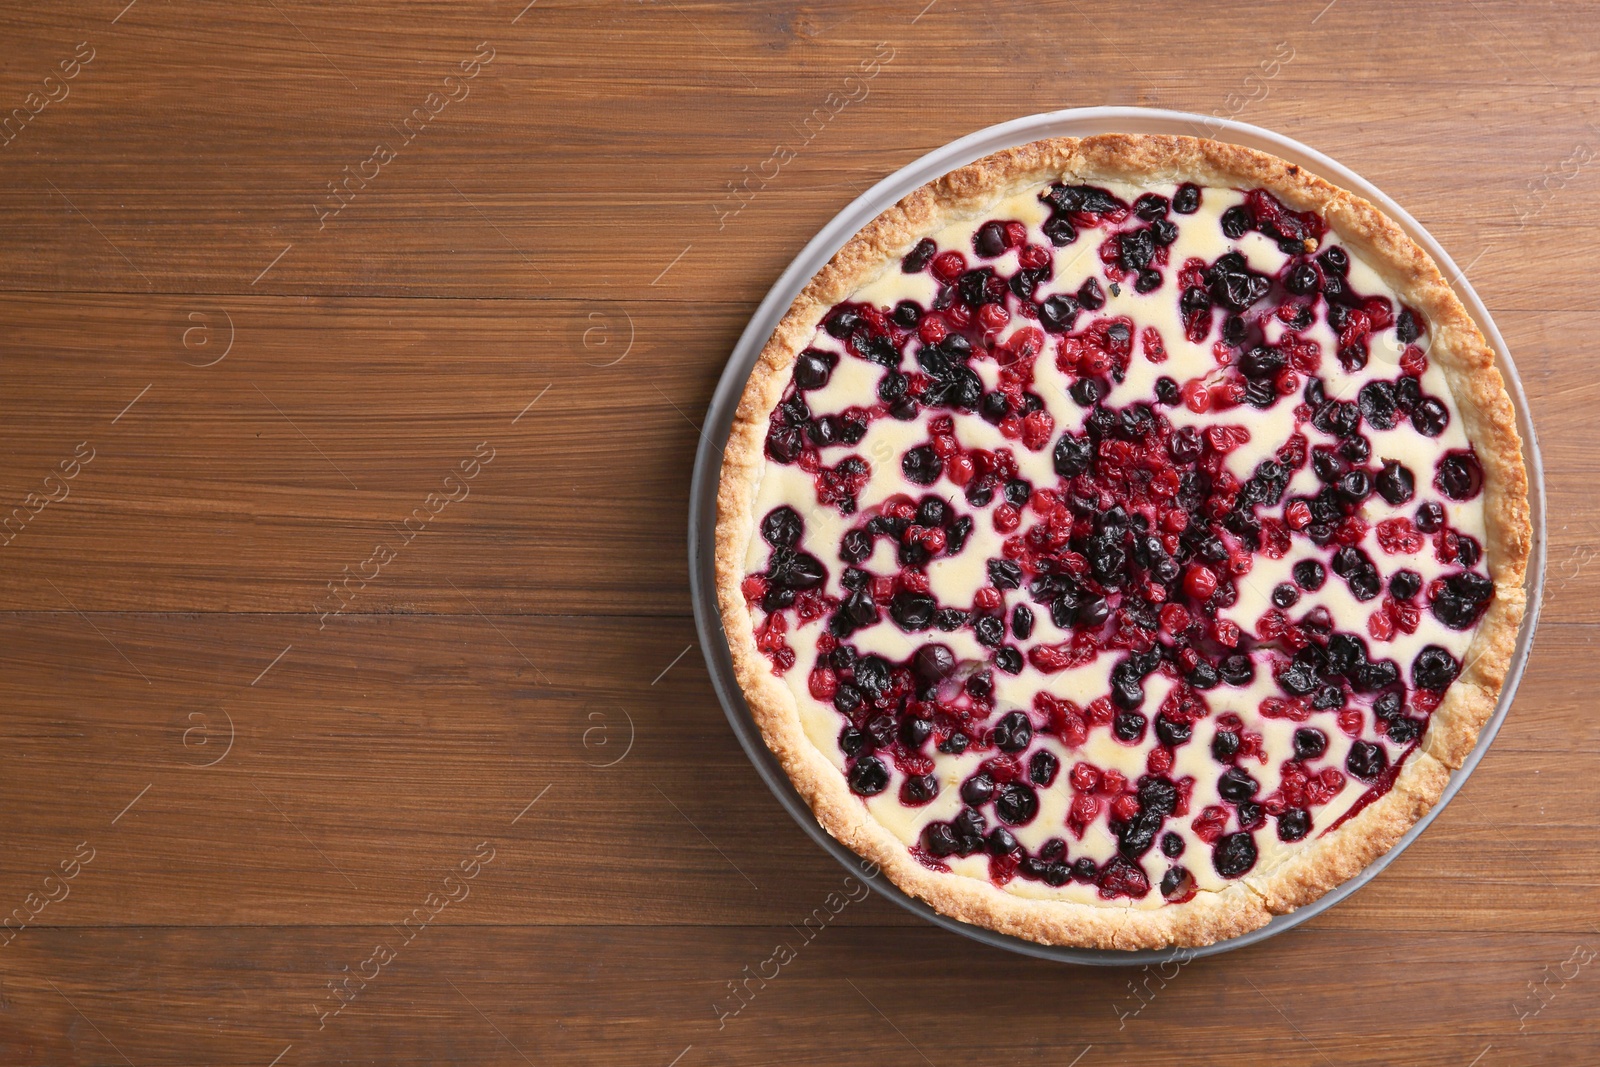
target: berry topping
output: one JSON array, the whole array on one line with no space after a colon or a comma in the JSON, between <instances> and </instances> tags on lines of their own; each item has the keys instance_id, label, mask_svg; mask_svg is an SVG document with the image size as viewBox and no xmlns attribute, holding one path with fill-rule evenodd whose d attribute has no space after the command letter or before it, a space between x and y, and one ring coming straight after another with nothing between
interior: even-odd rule
<instances>
[{"instance_id":1,"label":"berry topping","mask_svg":"<svg viewBox=\"0 0 1600 1067\"><path fill-rule=\"evenodd\" d=\"M1033 727L1026 714L1020 711L1013 711L1002 717L991 733L990 742L1003 752L1017 753L1026 750L1033 738Z\"/></svg>"},{"instance_id":2,"label":"berry topping","mask_svg":"<svg viewBox=\"0 0 1600 1067\"><path fill-rule=\"evenodd\" d=\"M1371 742L1357 741L1352 746L1345 762L1346 770L1353 776L1364 781L1370 782L1378 777L1388 766L1387 756L1382 746Z\"/></svg>"},{"instance_id":3,"label":"berry topping","mask_svg":"<svg viewBox=\"0 0 1600 1067\"><path fill-rule=\"evenodd\" d=\"M1491 579L1471 571L1465 571L1446 577L1430 587L1430 607L1437 619L1452 630L1465 630L1474 625L1494 595L1494 585Z\"/></svg>"},{"instance_id":4,"label":"berry topping","mask_svg":"<svg viewBox=\"0 0 1600 1067\"><path fill-rule=\"evenodd\" d=\"M1311 827L1311 820L1308 812L1302 809L1288 809L1278 816L1277 833L1280 840L1287 842L1294 842L1305 838Z\"/></svg>"},{"instance_id":5,"label":"berry topping","mask_svg":"<svg viewBox=\"0 0 1600 1067\"><path fill-rule=\"evenodd\" d=\"M924 238L908 253L902 258L902 272L910 274L919 273L926 269L937 250L937 243L931 238Z\"/></svg>"},{"instance_id":6,"label":"berry topping","mask_svg":"<svg viewBox=\"0 0 1600 1067\"><path fill-rule=\"evenodd\" d=\"M1449 421L1449 412L1442 402L1432 397L1425 397L1411 411L1411 422L1416 431L1425 437L1434 438L1442 434Z\"/></svg>"},{"instance_id":7,"label":"berry topping","mask_svg":"<svg viewBox=\"0 0 1600 1067\"><path fill-rule=\"evenodd\" d=\"M876 757L871 755L859 757L851 768L848 777L851 791L863 797L875 795L884 791L889 782L889 773L883 762Z\"/></svg>"},{"instance_id":8,"label":"berry topping","mask_svg":"<svg viewBox=\"0 0 1600 1067\"><path fill-rule=\"evenodd\" d=\"M1470 452L1452 451L1439 460L1433 485L1449 499L1457 501L1469 500L1477 495L1481 487L1483 475L1477 458Z\"/></svg>"},{"instance_id":9,"label":"berry topping","mask_svg":"<svg viewBox=\"0 0 1600 1067\"><path fill-rule=\"evenodd\" d=\"M996 794L994 804L997 817L1010 826L1022 826L1032 821L1038 811L1039 805L1038 794L1029 786L1021 782L1013 782L999 788Z\"/></svg>"},{"instance_id":10,"label":"berry topping","mask_svg":"<svg viewBox=\"0 0 1600 1067\"><path fill-rule=\"evenodd\" d=\"M1226 879L1237 878L1250 870L1254 865L1258 856L1257 847L1251 834L1246 831L1223 836L1213 849L1212 864L1217 874Z\"/></svg>"},{"instance_id":11,"label":"berry topping","mask_svg":"<svg viewBox=\"0 0 1600 1067\"><path fill-rule=\"evenodd\" d=\"M903 473L913 483L920 486L928 486L937 481L943 471L943 462L935 450L929 446L922 446L908 451L903 455L901 465Z\"/></svg>"},{"instance_id":12,"label":"berry topping","mask_svg":"<svg viewBox=\"0 0 1600 1067\"><path fill-rule=\"evenodd\" d=\"M1166 185L1121 196L1102 186L1058 183L1040 189L1033 211L1006 209L918 242L903 255L898 292L875 283L825 311L765 424L763 507L740 586L758 649L808 713L827 715L850 792L902 807L911 854L930 869L1085 900L1181 904L1254 870L1263 836L1276 863L1391 788L1459 673L1474 629L1495 597L1483 541L1484 464L1462 438L1453 397L1423 391L1440 338L1311 212L1300 212L1262 190Z\"/></svg>"},{"instance_id":13,"label":"berry topping","mask_svg":"<svg viewBox=\"0 0 1600 1067\"><path fill-rule=\"evenodd\" d=\"M1327 748L1327 736L1321 730L1314 728L1301 728L1296 730L1293 739L1293 749L1296 760L1312 760L1321 756Z\"/></svg>"}]
</instances>

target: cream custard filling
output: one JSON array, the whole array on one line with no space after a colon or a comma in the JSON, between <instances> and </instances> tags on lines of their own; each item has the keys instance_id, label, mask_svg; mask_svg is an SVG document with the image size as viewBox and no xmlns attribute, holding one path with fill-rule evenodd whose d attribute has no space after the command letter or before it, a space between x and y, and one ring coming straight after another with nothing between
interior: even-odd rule
<instances>
[{"instance_id":1,"label":"cream custard filling","mask_svg":"<svg viewBox=\"0 0 1600 1067\"><path fill-rule=\"evenodd\" d=\"M1444 625L1428 607L1429 591L1447 577L1484 570L1481 557L1467 566L1436 547L1444 534L1485 543L1482 493L1454 501L1434 485L1440 458L1472 449L1444 374L1425 359L1432 339L1422 323L1409 338L1400 300L1382 272L1356 257L1330 232L1292 252L1259 228L1228 237L1224 216L1251 203L1243 190L1204 187L1196 212L1161 216L1177 228L1148 291L1101 248L1158 220L1076 213L1077 237L1058 247L1050 239L1053 212L1042 185L938 231L926 263L952 252L1006 280L1025 270L1029 249L1049 251L1049 274L1024 298L1014 289L969 318L1002 307L1007 320L989 327L952 324L972 341L969 368L988 395L1004 388L1000 352L1041 332L1041 318L1021 312L1098 285L1104 305L1080 308L1070 329L1044 332L1027 387L1051 422L1047 444L1028 448L1007 423L945 405L919 405L905 417L885 414L879 388L894 374L918 373L920 350L937 346L910 329L893 367L861 357L854 339L820 327L806 350L833 361L825 384L802 391L811 420L868 412L859 440L819 440L808 423L811 465L769 457L756 489L756 517L792 507L804 528L795 546L819 560L827 574L807 591L817 615L751 598L752 620L794 656L787 670L774 659L810 743L844 775L870 757L888 773L886 785L861 797L868 813L928 866L1033 898L1152 908L1181 897L1163 895L1164 877L1182 868L1187 892L1217 891L1278 864L1332 828L1387 782L1420 741L1374 714L1381 694L1399 694L1408 719L1426 715L1439 694L1419 696L1413 664L1429 645L1461 663L1475 630ZM1397 504L1372 491L1340 516L1343 541L1317 544L1291 527L1283 556L1248 547L1218 576L1235 594L1206 619L1233 623L1243 636L1252 677L1199 690L1205 709L1183 742L1161 745L1154 730L1158 712L1178 687L1196 688L1175 667L1146 674L1137 706L1118 710L1145 716L1138 739L1121 740L1107 724L1093 724L1077 744L1049 731L1035 699L1041 692L1085 708L1114 691L1116 667L1132 650L1101 646L1086 663L1047 671L1028 654L1097 627L1053 620L1051 607L1032 596L1028 573L1015 588L997 588L989 567L1041 520L1031 500L1014 506L1000 490L978 503L949 477L953 456L1006 451L1031 489L1061 489L1066 482L1053 447L1064 435L1086 436L1094 410L1118 412L1147 404L1174 432L1242 425L1250 439L1218 456L1217 468L1245 484L1297 434L1308 451L1336 451L1354 435L1367 441L1369 458L1345 465L1374 472L1391 460L1414 474L1414 495ZM930 643L948 647L955 665L924 704L938 709L973 674L989 672L992 703L964 750L879 738L857 759L841 749L841 730L865 730L817 691L816 672L837 675L825 645L842 643L891 665L908 664ZM1427 437L1403 414L1387 429L1364 417L1353 435L1318 425L1300 391L1312 374L1299 372L1295 390L1262 407L1237 402L1221 410L1158 401L1162 382L1220 384L1234 379L1246 346L1227 344L1224 333L1234 318L1251 318L1252 346L1314 348L1324 403L1355 402L1367 384L1409 378L1449 414L1441 433ZM1259 631L1272 611L1296 625L1324 611L1335 633L1360 637L1372 661L1393 661L1398 674L1375 693L1336 678L1319 677L1318 693L1342 686L1339 706L1274 716L1264 709L1294 700L1280 677L1294 650ZM982 807L987 832L1004 827L1024 860L1049 854L1060 842L1064 861L1130 865L1142 872L1148 890L1107 896L1103 883L1074 879L1059 885L1015 872L1001 878L990 851L937 853L928 832ZM1033 735L1020 760L1048 752L1059 768L1048 784L1031 783L1038 809L1016 823L962 796L962 786L1000 754L984 740L1002 716L1021 709L1032 719ZM961 551L907 565L890 536L873 536L869 555L848 565L839 554L847 536L904 499L935 497L972 524ZM878 602L875 620L832 635L851 570L891 584L913 572L937 606L971 613L962 626L907 628ZM1336 284L1322 266L1318 292L1334 284L1391 308L1390 321L1361 338L1365 362L1345 364L1329 296L1285 291L1283 272L1318 259L1339 248L1349 263ZM1209 326L1198 340L1188 338L1180 275L1196 260L1212 270L1229 254L1241 256L1247 273L1278 281L1236 316L1207 309ZM894 262L840 305L875 308L882 318L907 301L925 318L949 313L952 285ZM1341 776L1309 810L1310 832L1285 840L1280 812L1244 824L1242 807L1282 792L1287 768ZM1113 806L1148 778L1188 784L1151 844L1130 851ZM1128 356L1119 374L1086 375L1062 355L1066 341L1116 319L1129 324ZM1127 790L1104 798L1086 825L1073 821L1074 772L1079 764L1122 775ZM1392 551L1380 537L1380 522L1415 519L1423 503L1438 504L1444 530L1412 551ZM1307 460L1285 474L1282 500L1250 510L1288 525L1288 505L1323 492L1323 480ZM846 509L819 493L820 473L854 456L868 467ZM941 436L955 441L941 474L926 486L909 481L904 457ZM1331 566L1341 544L1371 563L1383 589L1365 598ZM1254 860L1244 871L1227 875L1214 856L1219 839L1249 833ZM1411 631L1394 623L1389 584L1402 569L1416 574ZM745 552L745 572L765 582L781 547L753 534ZM1172 201L1179 186L1098 185L1125 206L1152 192ZM1019 223L1026 235L985 256L982 226ZM1224 770L1247 770L1256 798L1241 802L1220 792ZM1248 754L1223 760L1213 753L1220 732L1247 738ZM1296 734L1319 729L1326 746L1313 758L1297 758ZM1314 588L1297 584L1296 563L1322 563L1327 577ZM911 777L930 778L931 797L908 804L901 795ZM984 642L975 624L981 616L1001 619L1002 646ZM1376 751L1390 774L1362 779L1349 768L1372 763ZM1089 404L1072 392L1091 376L1106 390ZM1021 638L1012 620L1019 606L1032 614L1032 630ZM1271 309L1303 305L1311 319L1300 323ZM1126 604L1134 591L1108 584L1104 598ZM1011 672L997 662L1001 649L1015 649L1020 665ZM916 776L898 766L907 757L932 768ZM1021 516L1009 530L997 526L1004 506ZM1221 811L1221 831L1205 825L1204 814ZM1286 586L1295 591L1290 607L1273 602ZM1152 770L1157 748L1165 750L1166 769Z\"/></svg>"}]
</instances>

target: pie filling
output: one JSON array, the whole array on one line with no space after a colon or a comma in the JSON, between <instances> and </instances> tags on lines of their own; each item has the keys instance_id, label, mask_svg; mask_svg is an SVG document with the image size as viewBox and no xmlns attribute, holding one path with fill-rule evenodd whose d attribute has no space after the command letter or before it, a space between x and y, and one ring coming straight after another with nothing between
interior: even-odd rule
<instances>
[{"instance_id":1,"label":"pie filling","mask_svg":"<svg viewBox=\"0 0 1600 1067\"><path fill-rule=\"evenodd\" d=\"M1481 470L1441 371L1429 364L1430 326L1311 212L1294 212L1262 189L1053 185L1022 194L918 243L899 265L826 313L771 417L743 588L760 650L794 694L807 733L877 820L927 868L985 880L1023 896L1150 907L1182 902L1278 863L1387 792L1422 738L1495 591L1485 563Z\"/></svg>"}]
</instances>

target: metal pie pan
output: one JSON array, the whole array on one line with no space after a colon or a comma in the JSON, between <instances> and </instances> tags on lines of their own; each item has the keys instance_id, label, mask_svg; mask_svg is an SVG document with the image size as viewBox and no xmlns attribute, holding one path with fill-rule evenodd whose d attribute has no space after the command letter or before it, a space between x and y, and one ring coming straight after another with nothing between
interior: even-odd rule
<instances>
[{"instance_id":1,"label":"metal pie pan","mask_svg":"<svg viewBox=\"0 0 1600 1067\"><path fill-rule=\"evenodd\" d=\"M1258 943L1308 920L1344 900L1377 875L1426 829L1464 783L1497 735L1520 682L1540 611L1546 558L1544 483L1541 459L1522 384L1503 339L1479 297L1444 250L1410 215L1359 175L1299 142L1260 127L1183 112L1132 107L1091 107L1037 114L989 127L930 152L879 182L834 217L804 248L773 285L741 335L715 391L703 427L690 489L689 568L697 629L713 685L736 736L762 778L795 821L841 864L861 877L865 861L825 832L761 737L735 677L717 606L714 575L716 500L722 453L738 401L761 349L799 291L847 240L884 209L921 185L987 154L1042 138L1079 137L1111 132L1198 135L1259 149L1295 163L1378 205L1432 255L1493 347L1516 412L1528 475L1533 531L1526 613L1499 703L1463 766L1451 775L1440 801L1392 848L1357 875L1310 904L1246 934L1205 947L1131 951L1085 949L1042 945L946 917L879 876L865 879L884 897L934 924L989 945L1035 957L1085 965L1143 965L1210 955Z\"/></svg>"}]
</instances>

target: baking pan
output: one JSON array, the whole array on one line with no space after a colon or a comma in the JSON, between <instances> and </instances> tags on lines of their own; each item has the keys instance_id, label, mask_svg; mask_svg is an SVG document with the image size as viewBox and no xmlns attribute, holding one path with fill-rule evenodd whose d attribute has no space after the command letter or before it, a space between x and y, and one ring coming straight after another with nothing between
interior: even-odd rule
<instances>
[{"instance_id":1,"label":"baking pan","mask_svg":"<svg viewBox=\"0 0 1600 1067\"><path fill-rule=\"evenodd\" d=\"M1479 297L1444 250L1410 215L1359 175L1295 140L1255 126L1183 112L1131 107L1092 107L1037 114L984 129L928 153L883 180L845 207L805 246L768 292L740 337L716 389L704 423L692 478L689 506L689 566L696 624L711 680L735 734L762 778L791 816L822 848L888 899L932 923L986 944L1035 957L1086 965L1142 965L1195 958L1255 944L1291 928L1338 904L1372 879L1418 837L1450 801L1492 744L1517 691L1539 615L1546 558L1542 463L1520 378L1499 332ZM951 919L901 891L885 877L864 875L865 861L826 833L763 741L737 683L719 617L714 580L716 497L723 450L741 392L760 351L798 292L849 238L880 212L925 183L989 153L1042 138L1080 137L1113 132L1204 136L1261 150L1292 162L1378 205L1433 256L1496 352L1523 439L1533 530L1526 613L1499 702L1468 759L1451 777L1440 800L1400 841L1360 873L1309 905L1243 935L1205 947L1126 951L1046 946Z\"/></svg>"}]
</instances>

